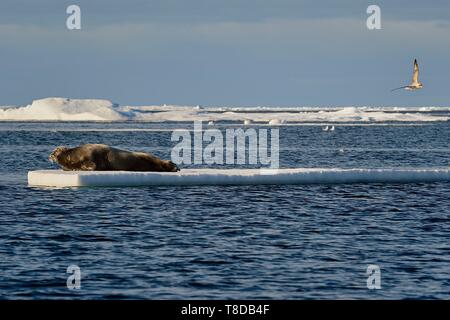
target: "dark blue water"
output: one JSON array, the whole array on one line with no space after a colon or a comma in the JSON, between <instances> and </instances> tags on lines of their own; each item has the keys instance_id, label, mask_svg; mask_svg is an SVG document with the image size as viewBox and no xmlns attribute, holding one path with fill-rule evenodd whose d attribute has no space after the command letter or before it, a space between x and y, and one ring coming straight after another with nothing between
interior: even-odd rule
<instances>
[{"instance_id":1,"label":"dark blue water","mask_svg":"<svg viewBox=\"0 0 450 320\"><path fill-rule=\"evenodd\" d=\"M120 298L157 299L173 298L250 299L371 298L450 298L450 183L269 186L233 186L45 189L28 187L26 181L27 170L52 168L46 157L56 145L77 145L83 143L104 143L127 149L148 151L167 159L174 144L170 139L172 129L192 126L188 124L99 123L0 123L0 299L44 299L67 298L96 299ZM280 126L280 163L282 167L448 167L450 160L450 123L400 125L348 125L336 127L336 132L323 132L319 126ZM81 289L74 291L66 288L67 266L77 264L82 272ZM366 268L371 263L381 267L381 290L368 290Z\"/></svg>"}]
</instances>

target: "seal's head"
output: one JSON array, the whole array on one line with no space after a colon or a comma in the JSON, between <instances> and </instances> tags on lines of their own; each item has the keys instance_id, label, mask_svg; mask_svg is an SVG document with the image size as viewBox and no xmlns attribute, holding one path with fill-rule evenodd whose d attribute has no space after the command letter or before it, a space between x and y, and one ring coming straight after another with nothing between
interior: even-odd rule
<instances>
[{"instance_id":1,"label":"seal's head","mask_svg":"<svg viewBox=\"0 0 450 320\"><path fill-rule=\"evenodd\" d=\"M55 148L51 153L48 158L49 161L56 163L58 163L58 157L64 152L68 150L68 148L63 146L58 146L60 147Z\"/></svg>"}]
</instances>

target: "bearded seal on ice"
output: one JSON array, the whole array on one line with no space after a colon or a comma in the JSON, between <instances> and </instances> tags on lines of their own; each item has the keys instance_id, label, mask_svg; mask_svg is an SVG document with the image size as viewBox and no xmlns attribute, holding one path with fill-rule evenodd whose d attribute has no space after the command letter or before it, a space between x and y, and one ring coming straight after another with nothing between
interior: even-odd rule
<instances>
[{"instance_id":1,"label":"bearded seal on ice","mask_svg":"<svg viewBox=\"0 0 450 320\"><path fill-rule=\"evenodd\" d=\"M143 171L166 172L175 172L180 170L175 163L168 160L163 160L151 154L142 152L132 152L115 148L102 144L85 144L72 148L61 146L54 149L51 153L48 159L57 164L64 170L68 171L72 170L93 171Z\"/></svg>"}]
</instances>

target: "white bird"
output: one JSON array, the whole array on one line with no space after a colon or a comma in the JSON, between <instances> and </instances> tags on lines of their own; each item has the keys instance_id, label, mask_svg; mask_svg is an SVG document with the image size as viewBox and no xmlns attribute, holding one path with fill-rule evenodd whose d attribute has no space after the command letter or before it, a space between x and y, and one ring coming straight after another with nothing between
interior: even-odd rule
<instances>
[{"instance_id":1,"label":"white bird","mask_svg":"<svg viewBox=\"0 0 450 320\"><path fill-rule=\"evenodd\" d=\"M328 130L330 131L334 131L335 129L335 127L333 126Z\"/></svg>"},{"instance_id":2,"label":"white bird","mask_svg":"<svg viewBox=\"0 0 450 320\"><path fill-rule=\"evenodd\" d=\"M329 131L329 127L327 125L326 127L321 130L325 131Z\"/></svg>"},{"instance_id":3,"label":"white bird","mask_svg":"<svg viewBox=\"0 0 450 320\"><path fill-rule=\"evenodd\" d=\"M400 90L398 89L403 89L411 91L419 89L420 89L424 86L418 81L419 69L418 64L416 58L414 61L413 75L412 78L412 82L408 85L393 89L390 91Z\"/></svg>"}]
</instances>

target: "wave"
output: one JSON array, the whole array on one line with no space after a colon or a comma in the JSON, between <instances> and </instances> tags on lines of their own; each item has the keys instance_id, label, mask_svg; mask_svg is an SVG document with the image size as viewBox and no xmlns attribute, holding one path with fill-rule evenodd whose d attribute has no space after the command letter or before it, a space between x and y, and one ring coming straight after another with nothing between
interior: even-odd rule
<instances>
[{"instance_id":1,"label":"wave","mask_svg":"<svg viewBox=\"0 0 450 320\"><path fill-rule=\"evenodd\" d=\"M46 98L33 101L29 106L10 106L0 107L0 121L135 121L158 122L190 122L199 120L212 123L225 122L249 123L274 125L328 122L415 122L448 121L450 116L450 107L425 107L415 108L393 107L355 107L351 106L345 107L265 107L261 106L253 107L214 107L161 105L163 106L121 106L108 100L90 99Z\"/></svg>"}]
</instances>

